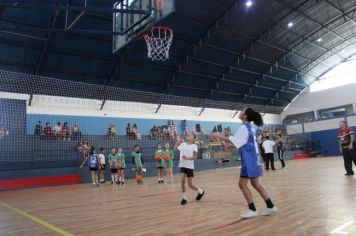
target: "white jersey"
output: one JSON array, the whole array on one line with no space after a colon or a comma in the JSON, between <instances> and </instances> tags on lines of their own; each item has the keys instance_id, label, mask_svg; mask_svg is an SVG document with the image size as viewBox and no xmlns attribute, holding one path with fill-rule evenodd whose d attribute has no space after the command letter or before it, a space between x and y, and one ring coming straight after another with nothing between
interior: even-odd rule
<instances>
[{"instance_id":1,"label":"white jersey","mask_svg":"<svg viewBox=\"0 0 356 236\"><path fill-rule=\"evenodd\" d=\"M196 144L189 144L184 142L178 146L178 150L180 151L180 158L179 165L180 169L182 167L192 169L194 169L194 160L185 160L184 161L183 156L189 157L189 158L193 157L193 153L196 152L196 153L198 152L198 148Z\"/></svg>"},{"instance_id":2,"label":"white jersey","mask_svg":"<svg viewBox=\"0 0 356 236\"><path fill-rule=\"evenodd\" d=\"M105 155L103 154L99 154L99 162L103 165L105 165L106 164L105 159Z\"/></svg>"}]
</instances>

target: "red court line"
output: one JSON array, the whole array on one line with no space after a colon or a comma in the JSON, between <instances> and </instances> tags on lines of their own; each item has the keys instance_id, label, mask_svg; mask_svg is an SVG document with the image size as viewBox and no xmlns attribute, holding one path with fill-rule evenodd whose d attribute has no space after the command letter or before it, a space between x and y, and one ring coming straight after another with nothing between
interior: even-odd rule
<instances>
[{"instance_id":1,"label":"red court line","mask_svg":"<svg viewBox=\"0 0 356 236\"><path fill-rule=\"evenodd\" d=\"M68 184L79 184L81 181L81 176L76 174L73 175L55 176L40 177L28 178L24 178L10 179L0 180L0 190L11 190L27 188L39 187L52 186Z\"/></svg>"},{"instance_id":2,"label":"red court line","mask_svg":"<svg viewBox=\"0 0 356 236\"><path fill-rule=\"evenodd\" d=\"M240 218L240 219L229 223L224 225L218 226L214 228L211 229L212 231L228 227L229 226L237 224L245 220L244 218Z\"/></svg>"}]
</instances>

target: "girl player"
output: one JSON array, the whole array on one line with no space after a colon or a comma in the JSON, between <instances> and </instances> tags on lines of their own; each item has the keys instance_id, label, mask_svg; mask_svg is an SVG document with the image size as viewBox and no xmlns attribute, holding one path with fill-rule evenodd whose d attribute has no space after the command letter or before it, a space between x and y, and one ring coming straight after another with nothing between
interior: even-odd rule
<instances>
[{"instance_id":1,"label":"girl player","mask_svg":"<svg viewBox=\"0 0 356 236\"><path fill-rule=\"evenodd\" d=\"M97 177L98 177L97 172L99 160L98 162L98 154L95 153L95 148L96 147L92 146L89 153L88 157L85 159L88 159L88 166L90 171L92 182L93 187L98 187L99 185Z\"/></svg>"},{"instance_id":2,"label":"girl player","mask_svg":"<svg viewBox=\"0 0 356 236\"><path fill-rule=\"evenodd\" d=\"M158 179L158 183L160 184L162 184L164 183L163 176L164 156L164 151L162 150L162 146L159 142L157 145L157 149L154 154L154 156L156 163Z\"/></svg>"},{"instance_id":3,"label":"girl player","mask_svg":"<svg viewBox=\"0 0 356 236\"><path fill-rule=\"evenodd\" d=\"M100 183L105 183L105 168L106 164L105 157L105 150L102 146L100 149L99 159L100 175Z\"/></svg>"},{"instance_id":4,"label":"girl player","mask_svg":"<svg viewBox=\"0 0 356 236\"><path fill-rule=\"evenodd\" d=\"M117 151L118 159L118 163L120 163L120 168L118 169L119 179L119 184L120 182L122 186L123 185L125 184L124 171L126 166L125 161L125 154L123 152L122 148L118 148L118 153Z\"/></svg>"},{"instance_id":5,"label":"girl player","mask_svg":"<svg viewBox=\"0 0 356 236\"><path fill-rule=\"evenodd\" d=\"M258 192L265 201L268 208L260 214L263 215L269 215L277 211L277 207L272 202L267 192L259 182L259 177L262 176L262 169L258 154L258 147L252 129L251 121L253 121L255 125L262 126L263 122L261 114L250 108L246 108L240 112L239 117L243 123L236 132L234 136L226 137L216 133L208 135L212 138L219 139L233 144L235 147L240 149L242 163L240 177L239 186L248 204L249 209L240 216L243 218L249 218L259 216L255 206L252 195L247 185L248 181L250 181L252 185Z\"/></svg>"},{"instance_id":6,"label":"girl player","mask_svg":"<svg viewBox=\"0 0 356 236\"><path fill-rule=\"evenodd\" d=\"M193 135L188 135L187 138L187 142L180 142L180 139L177 139L174 150L179 150L180 152L180 160L179 164L181 175L181 184L182 196L181 205L185 205L187 202L187 196L185 192L185 182L186 176L188 179L188 185L189 187L197 192L196 200L198 201L201 200L205 192L200 188L193 185L192 180L194 176L194 162L197 158L197 153L198 149L196 144L194 144L194 139Z\"/></svg>"},{"instance_id":7,"label":"girl player","mask_svg":"<svg viewBox=\"0 0 356 236\"><path fill-rule=\"evenodd\" d=\"M133 164L135 167L136 172L136 176L142 176L143 172L142 173L143 165L142 154L140 150L140 147L137 143L134 147L134 151L132 153L132 160ZM141 182L138 182L138 184L142 184L143 183L141 179Z\"/></svg>"},{"instance_id":8,"label":"girl player","mask_svg":"<svg viewBox=\"0 0 356 236\"><path fill-rule=\"evenodd\" d=\"M169 157L168 161L165 160L166 173L167 179L168 177L167 183L173 184L173 165L174 151L172 150L170 150L170 145L171 144L167 143L165 145L164 155L168 155Z\"/></svg>"},{"instance_id":9,"label":"girl player","mask_svg":"<svg viewBox=\"0 0 356 236\"><path fill-rule=\"evenodd\" d=\"M115 165L118 161L118 156L114 147L113 149L112 147L111 152L108 157L109 165L110 165L111 175L111 184L116 183L118 183L118 171Z\"/></svg>"}]
</instances>

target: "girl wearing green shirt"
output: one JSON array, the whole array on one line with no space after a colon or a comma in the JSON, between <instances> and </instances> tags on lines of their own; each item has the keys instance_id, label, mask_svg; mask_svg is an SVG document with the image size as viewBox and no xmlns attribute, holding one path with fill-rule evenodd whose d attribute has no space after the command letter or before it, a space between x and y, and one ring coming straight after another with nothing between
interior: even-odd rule
<instances>
[{"instance_id":1,"label":"girl wearing green shirt","mask_svg":"<svg viewBox=\"0 0 356 236\"><path fill-rule=\"evenodd\" d=\"M108 157L108 161L110 166L111 174L111 184L116 183L118 183L118 171L115 165L118 161L118 156L114 147L113 149L112 147L111 152Z\"/></svg>"},{"instance_id":2,"label":"girl wearing green shirt","mask_svg":"<svg viewBox=\"0 0 356 236\"><path fill-rule=\"evenodd\" d=\"M118 159L118 163L120 164L120 168L118 170L119 180L119 184L120 182L122 186L123 185L125 184L124 171L126 166L125 159L125 154L123 152L122 148L118 148L118 153L117 151Z\"/></svg>"},{"instance_id":3,"label":"girl wearing green shirt","mask_svg":"<svg viewBox=\"0 0 356 236\"><path fill-rule=\"evenodd\" d=\"M162 146L159 142L157 145L157 149L154 154L154 158L156 162L157 171L158 179L158 183L160 184L164 184L163 175L163 171L164 161L163 157L164 155L164 151L162 150Z\"/></svg>"},{"instance_id":4,"label":"girl wearing green shirt","mask_svg":"<svg viewBox=\"0 0 356 236\"><path fill-rule=\"evenodd\" d=\"M143 163L142 154L140 150L140 147L137 143L134 147L134 151L133 151L131 156L132 156L133 165L135 166L136 173L136 177L137 175L142 176L143 172L142 171L143 167ZM142 181L137 184L141 184L143 183Z\"/></svg>"},{"instance_id":5,"label":"girl wearing green shirt","mask_svg":"<svg viewBox=\"0 0 356 236\"><path fill-rule=\"evenodd\" d=\"M173 184L173 165L174 151L172 150L170 150L170 144L167 142L165 145L164 153L165 157L164 159L166 172L166 176L168 176L167 179L168 177L167 183ZM166 160L167 158L168 156L168 160Z\"/></svg>"}]
</instances>

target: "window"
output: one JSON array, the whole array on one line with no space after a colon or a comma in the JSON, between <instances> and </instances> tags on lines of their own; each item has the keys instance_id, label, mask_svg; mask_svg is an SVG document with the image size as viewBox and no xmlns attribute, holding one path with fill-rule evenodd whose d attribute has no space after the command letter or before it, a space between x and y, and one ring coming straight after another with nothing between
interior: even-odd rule
<instances>
[{"instance_id":1,"label":"window","mask_svg":"<svg viewBox=\"0 0 356 236\"><path fill-rule=\"evenodd\" d=\"M330 108L326 109L319 110L317 111L319 120L320 119L330 118L341 117L350 114L354 113L352 104L348 104L343 106Z\"/></svg>"},{"instance_id":2,"label":"window","mask_svg":"<svg viewBox=\"0 0 356 236\"><path fill-rule=\"evenodd\" d=\"M308 112L296 114L286 116L284 120L283 119L283 124L294 124L306 122L310 122L315 120L314 112L313 111L309 111L311 112Z\"/></svg>"}]
</instances>

